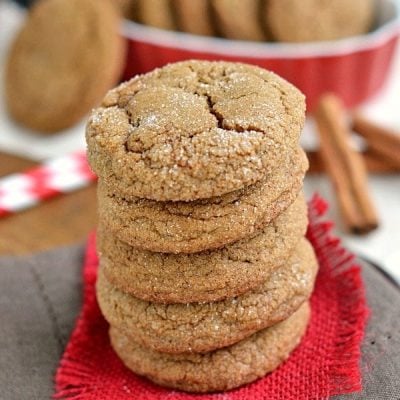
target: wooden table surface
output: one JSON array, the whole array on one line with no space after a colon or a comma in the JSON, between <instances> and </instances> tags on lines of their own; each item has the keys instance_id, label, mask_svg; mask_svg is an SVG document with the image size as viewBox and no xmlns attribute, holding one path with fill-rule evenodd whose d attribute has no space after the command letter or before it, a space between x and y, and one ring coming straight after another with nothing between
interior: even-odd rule
<instances>
[{"instance_id":1,"label":"wooden table surface","mask_svg":"<svg viewBox=\"0 0 400 400\"><path fill-rule=\"evenodd\" d=\"M90 187L49 200L34 208L0 219L0 255L11 254L24 254L48 249L54 247L83 241L87 235L96 225L96 206L95 184ZM34 166L34 162L18 157L5 154L0 152L0 176L22 171L27 168Z\"/></svg>"}]
</instances>

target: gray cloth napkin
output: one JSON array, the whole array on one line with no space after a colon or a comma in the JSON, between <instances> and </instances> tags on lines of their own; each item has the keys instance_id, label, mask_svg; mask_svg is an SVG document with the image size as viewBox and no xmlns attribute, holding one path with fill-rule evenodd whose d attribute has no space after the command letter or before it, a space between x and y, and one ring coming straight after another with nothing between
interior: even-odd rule
<instances>
[{"instance_id":1,"label":"gray cloth napkin","mask_svg":"<svg viewBox=\"0 0 400 400\"><path fill-rule=\"evenodd\" d=\"M64 348L67 342L81 303L81 269L83 258L83 246L73 246L23 258L0 257L0 400L41 400L50 399L53 393L53 377Z\"/></svg>"},{"instance_id":2,"label":"gray cloth napkin","mask_svg":"<svg viewBox=\"0 0 400 400\"><path fill-rule=\"evenodd\" d=\"M83 246L73 246L27 257L16 258L6 257L0 258L0 400L39 400L50 399L53 392L53 377L81 304L81 268L83 256ZM367 289L368 302L372 312L363 346L362 368L364 383L364 389L362 393L334 397L335 400L400 400L400 290L369 264L363 263L363 273Z\"/></svg>"}]
</instances>

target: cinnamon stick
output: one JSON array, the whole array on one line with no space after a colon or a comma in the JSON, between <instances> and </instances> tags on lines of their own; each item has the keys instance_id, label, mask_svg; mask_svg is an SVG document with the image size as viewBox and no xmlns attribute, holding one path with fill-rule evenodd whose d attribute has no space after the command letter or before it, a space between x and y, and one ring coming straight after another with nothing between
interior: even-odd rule
<instances>
[{"instance_id":1,"label":"cinnamon stick","mask_svg":"<svg viewBox=\"0 0 400 400\"><path fill-rule=\"evenodd\" d=\"M392 163L388 162L386 158L372 149L368 147L363 153L364 160L366 165L369 172L382 173L400 173L400 165L397 166Z\"/></svg>"},{"instance_id":2,"label":"cinnamon stick","mask_svg":"<svg viewBox=\"0 0 400 400\"><path fill-rule=\"evenodd\" d=\"M386 161L386 160L382 155L378 154L371 149L367 149L365 152L360 153L364 160L364 162L369 173L380 174L385 174L396 173L400 172L400 166L398 167L395 166ZM319 151L307 151L307 155L310 165L307 174L312 174L321 173L325 171L324 163L322 159Z\"/></svg>"},{"instance_id":3,"label":"cinnamon stick","mask_svg":"<svg viewBox=\"0 0 400 400\"><path fill-rule=\"evenodd\" d=\"M366 233L374 229L378 226L378 220L376 212L371 200L367 184L367 177L366 168L362 157L356 150L351 147L350 138L350 132L346 120L343 106L340 100L334 95L328 94L322 97L318 105L315 115L320 141L320 153L326 169L332 180L335 187L338 203L345 223L350 231L357 234Z\"/></svg>"},{"instance_id":4,"label":"cinnamon stick","mask_svg":"<svg viewBox=\"0 0 400 400\"><path fill-rule=\"evenodd\" d=\"M400 133L397 133L391 130L380 126L364 117L363 115L357 112L353 116L352 129L365 139L369 148L375 153L381 155L387 162L389 164L396 168L400 168Z\"/></svg>"}]
</instances>

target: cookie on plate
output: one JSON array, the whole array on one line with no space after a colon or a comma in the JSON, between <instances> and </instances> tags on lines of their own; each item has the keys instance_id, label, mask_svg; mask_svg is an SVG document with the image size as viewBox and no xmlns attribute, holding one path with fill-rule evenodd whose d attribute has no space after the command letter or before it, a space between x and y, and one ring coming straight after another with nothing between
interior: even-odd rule
<instances>
[{"instance_id":1,"label":"cookie on plate","mask_svg":"<svg viewBox=\"0 0 400 400\"><path fill-rule=\"evenodd\" d=\"M279 169L264 181L234 192L214 198L189 202L161 202L142 199L138 198L129 200L121 198L100 179L98 189L98 206L100 219L105 228L122 241L140 249L158 252L177 253L192 253L219 248L252 235L261 229L287 208L297 197L302 187L304 175L308 167L308 163L304 152L300 150L295 152Z\"/></svg>"},{"instance_id":2,"label":"cookie on plate","mask_svg":"<svg viewBox=\"0 0 400 400\"><path fill-rule=\"evenodd\" d=\"M266 32L263 29L260 13L262 5L262 0L210 0L212 9L215 17L217 29L221 34L223 36L230 39L240 40L263 41L267 40Z\"/></svg>"},{"instance_id":3,"label":"cookie on plate","mask_svg":"<svg viewBox=\"0 0 400 400\"><path fill-rule=\"evenodd\" d=\"M54 132L67 128L76 123L93 107L99 103L104 95L118 80L124 66L125 45L119 33L120 17L114 6L108 0L41 0L36 2L29 12L25 22L11 47L5 70L5 99L9 113L18 122L34 130L45 132Z\"/></svg>"},{"instance_id":4,"label":"cookie on plate","mask_svg":"<svg viewBox=\"0 0 400 400\"><path fill-rule=\"evenodd\" d=\"M143 345L154 350L170 353L197 352L206 352L230 345L249 336L259 330L263 329L287 318L308 299L312 292L318 266L312 247L306 239L302 239L293 253L284 265L273 272L261 286L242 295L216 302L204 303L166 304L147 302L119 290L109 283L101 268L97 284L97 298L103 314L109 323Z\"/></svg>"},{"instance_id":5,"label":"cookie on plate","mask_svg":"<svg viewBox=\"0 0 400 400\"><path fill-rule=\"evenodd\" d=\"M305 42L314 41L335 40L347 37L366 33L371 27L374 15L374 0L332 0L328 1L312 0L268 0L267 6L264 14L266 23L275 40L287 42Z\"/></svg>"},{"instance_id":6,"label":"cookie on plate","mask_svg":"<svg viewBox=\"0 0 400 400\"><path fill-rule=\"evenodd\" d=\"M190 254L179 254L157 253L138 249L119 240L100 224L97 237L97 246L104 273L109 282L122 291L133 295L144 300L166 303L210 302L239 295L258 286L267 279L273 271L283 265L305 233L308 221L306 203L301 193L298 199L254 237L247 238L217 250Z\"/></svg>"},{"instance_id":7,"label":"cookie on plate","mask_svg":"<svg viewBox=\"0 0 400 400\"><path fill-rule=\"evenodd\" d=\"M175 30L176 26L171 6L171 0L138 0L139 3L137 9L137 17L140 22L147 25L162 29L171 30Z\"/></svg>"},{"instance_id":8,"label":"cookie on plate","mask_svg":"<svg viewBox=\"0 0 400 400\"><path fill-rule=\"evenodd\" d=\"M174 0L173 4L175 8L174 9L177 16L178 26L182 31L199 35L212 36L216 32L212 23L211 12L209 2L205 0Z\"/></svg>"},{"instance_id":9,"label":"cookie on plate","mask_svg":"<svg viewBox=\"0 0 400 400\"><path fill-rule=\"evenodd\" d=\"M134 20L137 19L138 5L139 1L137 0L114 0L114 4L116 5L122 16L128 19Z\"/></svg>"},{"instance_id":10,"label":"cookie on plate","mask_svg":"<svg viewBox=\"0 0 400 400\"><path fill-rule=\"evenodd\" d=\"M299 136L305 120L305 106L304 97L296 88L273 73L255 66L226 62L186 61L169 65L133 79L110 91L103 101L102 106L93 112L87 126L86 133L89 163L95 172L116 194L127 199L137 197L161 201L189 201L223 195L260 181L281 167L284 160L297 148Z\"/></svg>"},{"instance_id":11,"label":"cookie on plate","mask_svg":"<svg viewBox=\"0 0 400 400\"><path fill-rule=\"evenodd\" d=\"M144 376L161 385L190 392L212 392L232 389L253 381L276 369L281 363L287 359L300 342L306 330L310 315L309 303L305 303L288 319L271 327L260 331L245 339L226 348L203 354L184 354L174 355L153 351L136 342L114 327L110 329L111 344L117 354L128 368L140 375Z\"/></svg>"}]
</instances>

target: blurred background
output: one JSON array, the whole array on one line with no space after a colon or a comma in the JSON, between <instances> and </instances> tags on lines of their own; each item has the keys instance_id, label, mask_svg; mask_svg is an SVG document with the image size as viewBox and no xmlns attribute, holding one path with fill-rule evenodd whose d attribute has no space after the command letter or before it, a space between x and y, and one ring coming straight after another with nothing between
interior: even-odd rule
<instances>
[{"instance_id":1,"label":"blurred background","mask_svg":"<svg viewBox=\"0 0 400 400\"><path fill-rule=\"evenodd\" d=\"M85 27L93 23L88 14L72 7L68 15L57 11L63 7L63 0L41 0L41 4L55 2L31 13L26 10L34 2L1 0L0 8L0 254L24 254L83 240L96 224L95 179L86 168L84 132L87 115L101 100L107 90L119 82L167 63L191 58L248 62L274 71L300 88L307 95L308 117L301 143L309 154L310 168L305 184L307 197L318 191L330 204L330 215L336 226L336 232L355 253L375 263L400 282L400 54L398 40L400 29L400 0L317 1L269 1L267 6L262 0L120 0L112 2L116 17L102 19L101 10L94 9L91 14L99 13L97 25L86 32ZM370 199L373 209L373 223L362 221L361 226L354 226L341 199L344 180L355 186L367 176L368 184L362 184L361 197ZM332 139L347 147L342 151L333 152L323 146L323 126ZM92 72L93 78L83 92L72 87L84 79L83 70ZM42 188L40 181L50 170L54 177L51 188ZM326 93L333 93L334 102L323 102ZM90 9L94 3L84 0L79 7ZM39 187L30 188L27 178L33 178ZM363 199L355 198L352 204L356 210ZM334 163L344 165L340 177ZM352 175L353 166L366 171ZM112 56L108 58L101 54L102 47ZM79 103L76 93L88 100ZM50 93L48 100L42 93Z\"/></svg>"}]
</instances>

